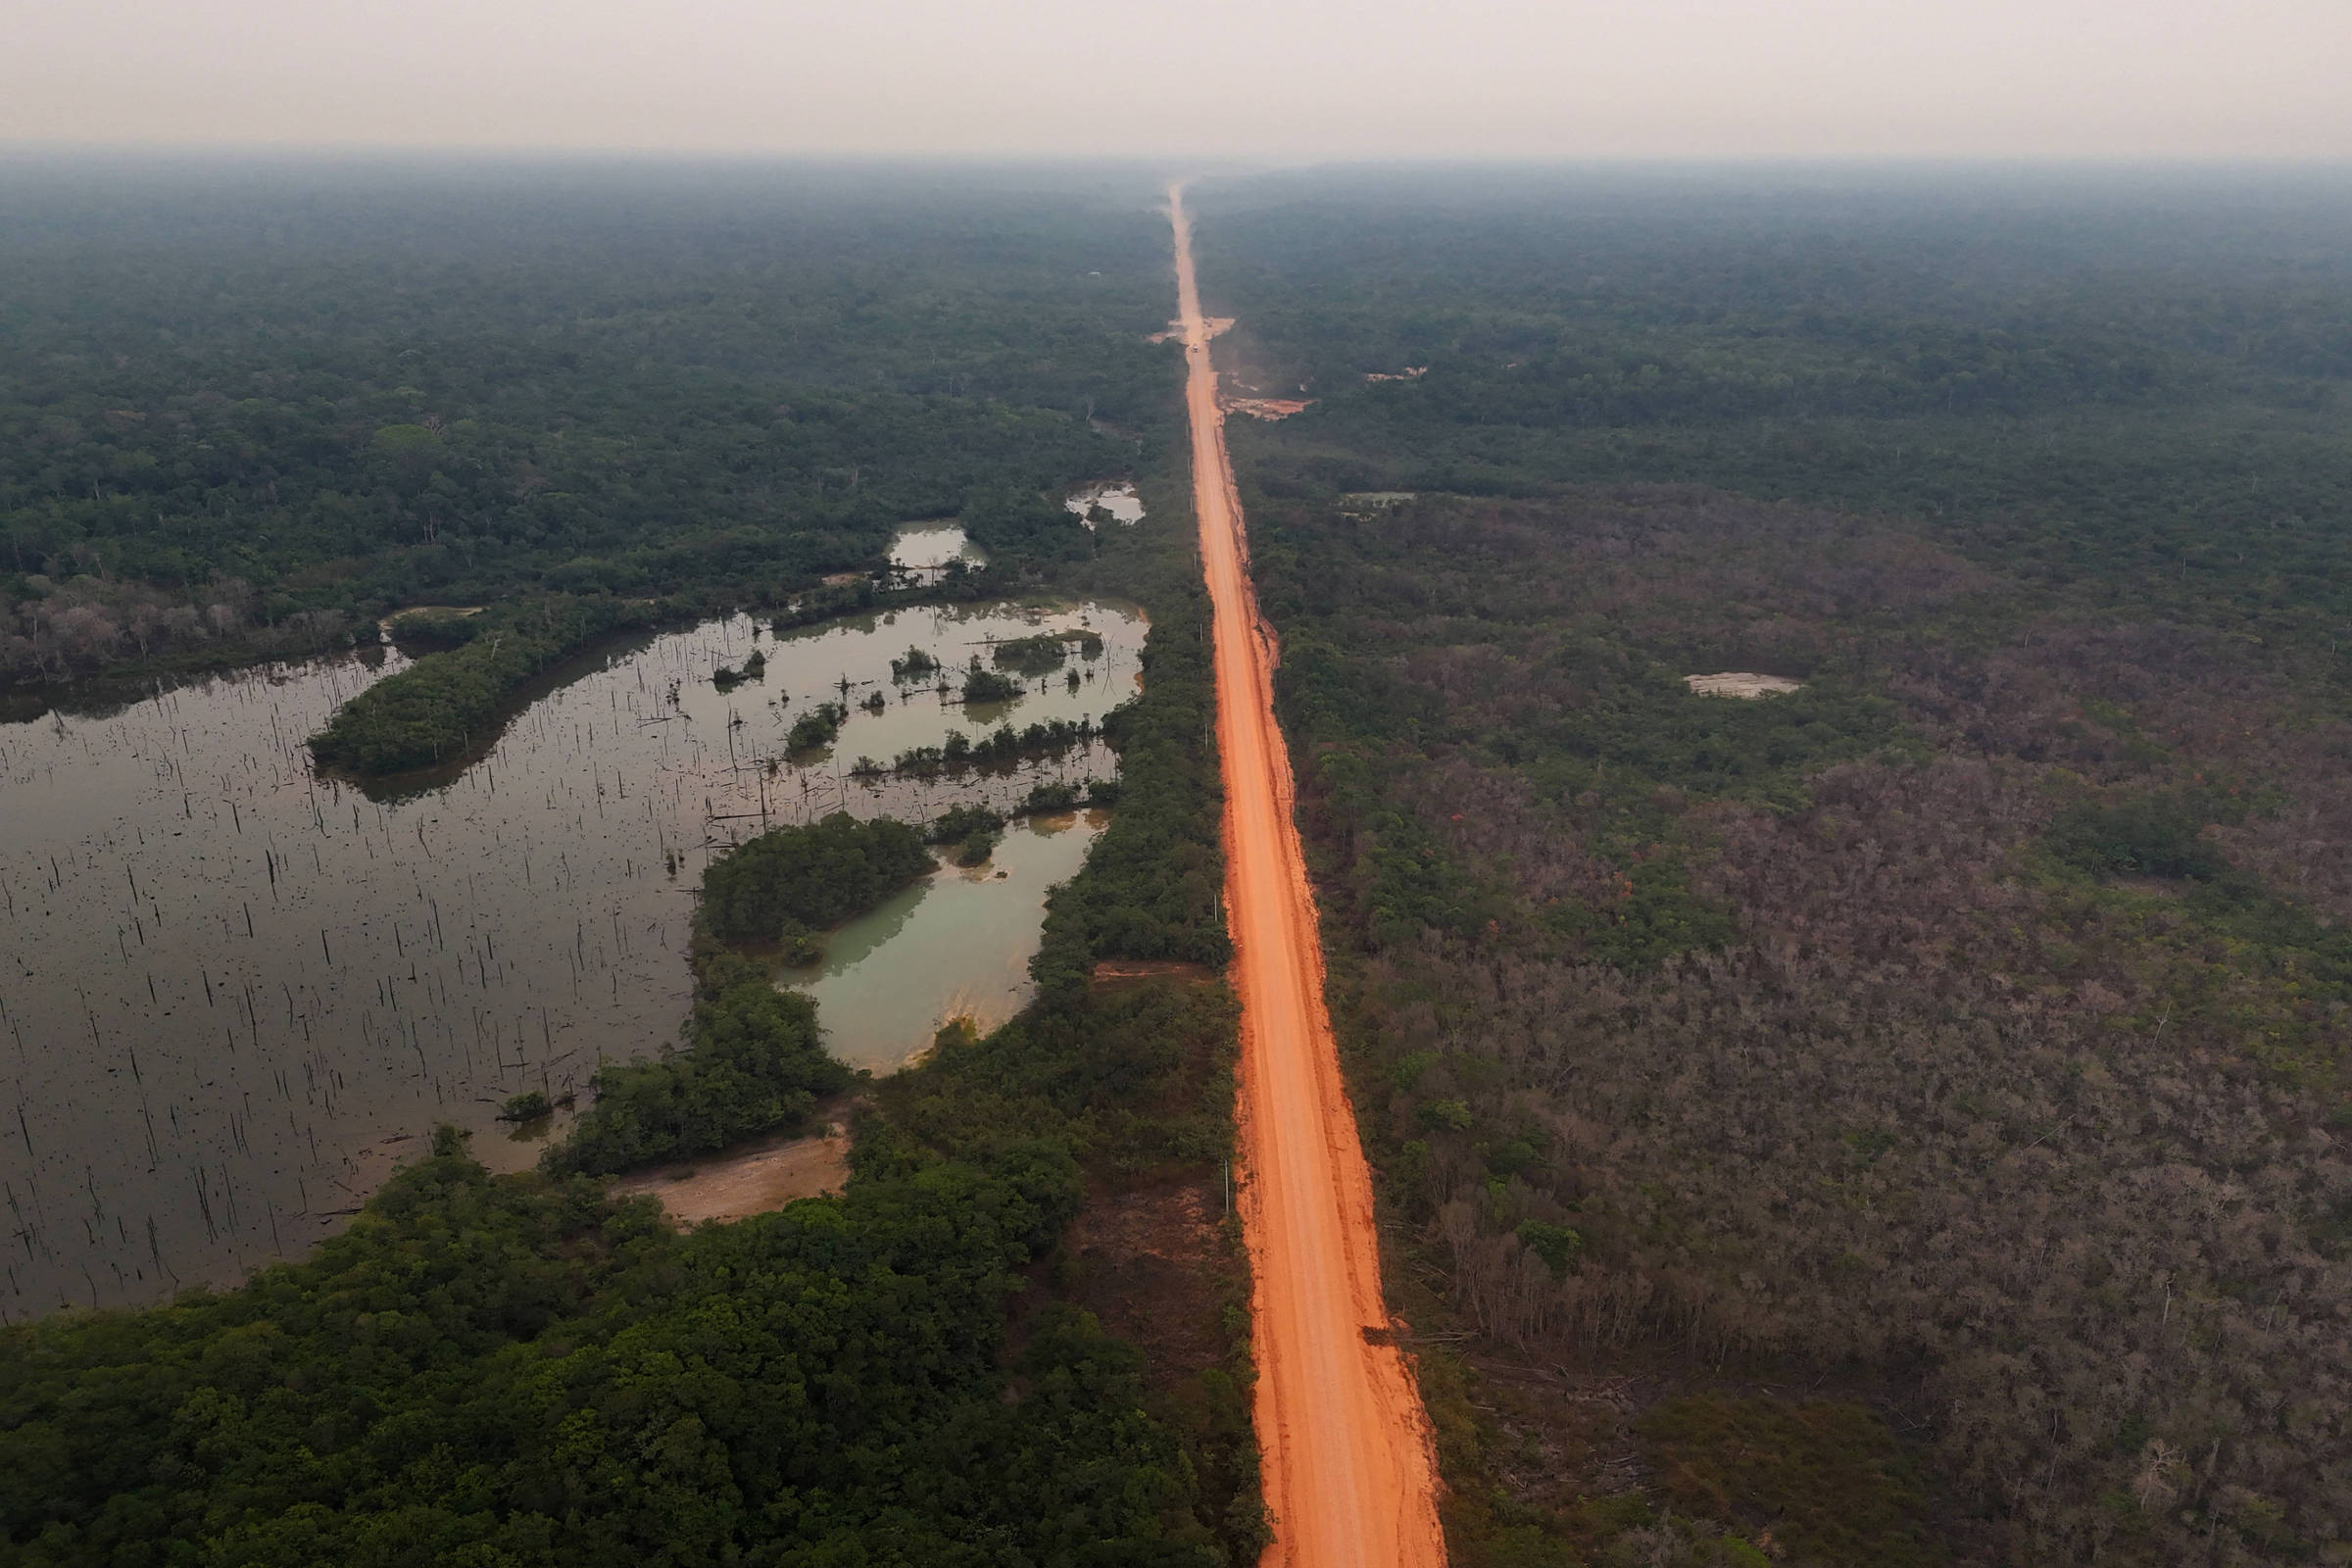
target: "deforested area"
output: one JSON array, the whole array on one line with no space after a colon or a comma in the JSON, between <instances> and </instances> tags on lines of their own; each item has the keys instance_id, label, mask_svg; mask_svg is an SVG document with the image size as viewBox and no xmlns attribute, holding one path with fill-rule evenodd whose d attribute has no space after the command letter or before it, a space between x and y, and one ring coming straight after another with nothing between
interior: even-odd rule
<instances>
[{"instance_id":1,"label":"deforested area","mask_svg":"<svg viewBox=\"0 0 2352 1568\"><path fill-rule=\"evenodd\" d=\"M2352 887L2344 881L2342 444L2344 277L2319 243L2352 209L2273 189L1986 193L1968 243L1937 249L1954 205L1855 185L1700 232L1695 203L1614 188L1499 202L1371 179L1203 196L1204 291L1240 323L1218 345L1236 374L1317 401L1276 424L1235 419L1235 450L1331 950L1333 993L1362 1129L1403 1248L1391 1269L1437 1426L1456 1563L2279 1563L2337 1560L2352 1508L2346 1164Z\"/></svg>"}]
</instances>

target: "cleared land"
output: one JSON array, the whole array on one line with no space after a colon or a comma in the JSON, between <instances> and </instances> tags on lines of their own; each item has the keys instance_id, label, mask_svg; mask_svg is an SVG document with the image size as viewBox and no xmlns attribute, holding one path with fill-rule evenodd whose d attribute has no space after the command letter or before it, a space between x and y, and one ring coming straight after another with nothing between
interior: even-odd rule
<instances>
[{"instance_id":1,"label":"cleared land","mask_svg":"<svg viewBox=\"0 0 2352 1568\"><path fill-rule=\"evenodd\" d=\"M1246 548L1191 251L1181 187L1170 192L1193 445L1194 487L1204 571L1213 606L1218 738L1225 794L1226 895L1243 1026L1239 1117L1245 1181L1241 1209L1254 1279L1255 1415L1265 1494L1277 1537L1264 1563L1313 1568L1444 1564L1428 1428L1412 1376L1396 1348L1382 1293L1371 1189L1325 1007L1316 915L1293 818L1291 768L1272 708L1269 652L1245 564Z\"/></svg>"},{"instance_id":2,"label":"cleared land","mask_svg":"<svg viewBox=\"0 0 2352 1568\"><path fill-rule=\"evenodd\" d=\"M845 1125L836 1119L819 1135L792 1138L768 1138L716 1155L657 1167L625 1177L613 1183L614 1196L652 1195L659 1200L669 1218L682 1229L704 1223L731 1221L774 1210L795 1200L841 1192L847 1184L850 1142Z\"/></svg>"}]
</instances>

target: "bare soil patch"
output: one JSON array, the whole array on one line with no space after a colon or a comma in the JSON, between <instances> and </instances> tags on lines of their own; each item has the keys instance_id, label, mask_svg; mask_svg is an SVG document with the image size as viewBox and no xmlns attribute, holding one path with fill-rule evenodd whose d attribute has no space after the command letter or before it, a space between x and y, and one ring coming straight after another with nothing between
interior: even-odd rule
<instances>
[{"instance_id":1,"label":"bare soil patch","mask_svg":"<svg viewBox=\"0 0 2352 1568\"><path fill-rule=\"evenodd\" d=\"M1237 413L1271 422L1295 416L1313 405L1314 399L1286 399L1244 397L1226 397L1219 400L1222 410L1229 415Z\"/></svg>"},{"instance_id":2,"label":"bare soil patch","mask_svg":"<svg viewBox=\"0 0 2352 1568\"><path fill-rule=\"evenodd\" d=\"M842 1191L848 1176L847 1105L832 1109L823 1133L809 1136L767 1138L703 1158L656 1167L616 1179L612 1190L615 1197L656 1196L672 1222L682 1229L705 1223L723 1223L772 1211L795 1200Z\"/></svg>"},{"instance_id":3,"label":"bare soil patch","mask_svg":"<svg viewBox=\"0 0 2352 1568\"><path fill-rule=\"evenodd\" d=\"M1092 973L1093 984L1100 989L1156 979L1169 979L1185 983L1202 983L1215 979L1217 972L1208 965L1185 960L1163 959L1114 959L1098 962Z\"/></svg>"},{"instance_id":4,"label":"bare soil patch","mask_svg":"<svg viewBox=\"0 0 2352 1568\"><path fill-rule=\"evenodd\" d=\"M1147 1373L1153 1387L1165 1387L1221 1362L1224 1348L1218 1284L1224 1250L1217 1233L1222 1203L1220 1193L1190 1181L1096 1196L1074 1221L1063 1247L1076 1269L1069 1298L1097 1316L1110 1333L1151 1348Z\"/></svg>"},{"instance_id":5,"label":"bare soil patch","mask_svg":"<svg viewBox=\"0 0 2352 1568\"><path fill-rule=\"evenodd\" d=\"M483 606L462 607L426 605L405 607L390 612L378 619L378 628L384 636L394 635L397 622L416 616L446 616L456 618L470 617L481 613Z\"/></svg>"},{"instance_id":6,"label":"bare soil patch","mask_svg":"<svg viewBox=\"0 0 2352 1568\"><path fill-rule=\"evenodd\" d=\"M1712 674L1690 674L1682 678L1693 694L1751 699L1787 694L1801 689L1802 683L1790 678L1752 672L1723 672Z\"/></svg>"},{"instance_id":7,"label":"bare soil patch","mask_svg":"<svg viewBox=\"0 0 2352 1568\"><path fill-rule=\"evenodd\" d=\"M1147 341L1153 344L1182 340L1185 333L1185 323L1180 319L1170 321L1166 329L1149 336ZM1212 339L1230 330L1236 323L1236 318L1203 318L1205 339Z\"/></svg>"}]
</instances>

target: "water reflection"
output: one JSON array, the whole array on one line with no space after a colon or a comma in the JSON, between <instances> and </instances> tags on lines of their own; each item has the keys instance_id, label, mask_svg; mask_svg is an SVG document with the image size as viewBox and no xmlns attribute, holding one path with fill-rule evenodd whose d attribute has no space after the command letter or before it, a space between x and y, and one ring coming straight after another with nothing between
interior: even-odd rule
<instances>
[{"instance_id":1,"label":"water reflection","mask_svg":"<svg viewBox=\"0 0 2352 1568\"><path fill-rule=\"evenodd\" d=\"M1131 526L1142 521L1145 515L1144 505L1132 481L1114 481L1092 485L1069 497L1065 503L1066 509L1077 515L1091 529L1097 526L1098 520L1095 514L1098 509L1121 525Z\"/></svg>"},{"instance_id":2,"label":"water reflection","mask_svg":"<svg viewBox=\"0 0 2352 1568\"><path fill-rule=\"evenodd\" d=\"M0 1193L11 1205L0 1314L156 1298L182 1285L222 1281L314 1242L446 1119L472 1130L485 1160L519 1167L538 1152L493 1117L512 1094L580 1087L601 1059L646 1054L674 1039L687 1004L683 947L698 878L708 856L762 826L836 810L924 818L962 799L1014 803L1039 781L1109 776L1113 759L1100 746L981 775L856 779L847 762L976 729L981 715L891 678L890 659L921 645L947 664L1008 637L1071 629L1101 636L1100 654L1022 689L1012 718L1099 717L1133 687L1144 622L1124 607L1102 603L908 610L773 638L739 616L603 652L517 716L477 763L422 794L377 802L310 770L302 743L343 700L403 661L326 660L185 685L96 717L58 711L0 734ZM788 756L790 726L820 703L847 698L848 717L832 747ZM1019 927L1033 895L1008 877L975 922ZM933 979L922 962L868 956L906 1001ZM761 677L723 690L711 676L763 653Z\"/></svg>"},{"instance_id":3,"label":"water reflection","mask_svg":"<svg viewBox=\"0 0 2352 1568\"><path fill-rule=\"evenodd\" d=\"M944 1023L967 1016L985 1031L1008 1019L1034 994L1026 964L1036 950L1049 889L1076 874L1108 813L1093 811L1033 819L1010 827L989 861L972 869L947 866L832 935L821 965L779 971L779 979L815 999L832 1053L854 1065L889 1072L923 1053Z\"/></svg>"},{"instance_id":4,"label":"water reflection","mask_svg":"<svg viewBox=\"0 0 2352 1568\"><path fill-rule=\"evenodd\" d=\"M926 586L935 585L943 579L953 564L959 563L968 569L986 566L987 554L977 545L969 541L962 527L948 518L906 524L893 536L888 559L903 580Z\"/></svg>"}]
</instances>

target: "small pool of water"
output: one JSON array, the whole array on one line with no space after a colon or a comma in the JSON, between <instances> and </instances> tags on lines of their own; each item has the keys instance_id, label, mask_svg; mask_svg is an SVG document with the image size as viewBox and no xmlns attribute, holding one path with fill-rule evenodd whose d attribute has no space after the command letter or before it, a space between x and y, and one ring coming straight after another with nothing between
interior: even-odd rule
<instances>
[{"instance_id":1,"label":"small pool of water","mask_svg":"<svg viewBox=\"0 0 2352 1568\"><path fill-rule=\"evenodd\" d=\"M924 585L935 584L944 578L951 564L960 562L972 569L987 565L986 552L967 538L964 530L952 519L937 519L906 524L893 537L888 559L893 566L899 568L902 579Z\"/></svg>"},{"instance_id":2,"label":"small pool of water","mask_svg":"<svg viewBox=\"0 0 2352 1568\"><path fill-rule=\"evenodd\" d=\"M1092 529L1095 525L1090 514L1099 506L1120 524L1130 526L1142 521L1146 515L1144 506L1135 486L1130 480L1093 485L1069 497L1064 505Z\"/></svg>"},{"instance_id":3,"label":"small pool of water","mask_svg":"<svg viewBox=\"0 0 2352 1568\"><path fill-rule=\"evenodd\" d=\"M983 1032L1009 1019L1034 994L1026 966L1039 942L1048 891L1076 874L1109 813L1098 810L1034 818L1012 824L987 863L969 869L947 865L831 935L821 964L778 969L778 982L806 992L816 1002L830 1052L850 1064L882 1073L897 1070L924 1053L944 1023L968 1016Z\"/></svg>"}]
</instances>

